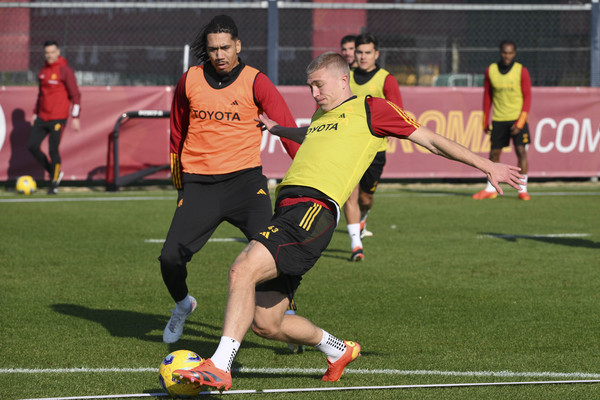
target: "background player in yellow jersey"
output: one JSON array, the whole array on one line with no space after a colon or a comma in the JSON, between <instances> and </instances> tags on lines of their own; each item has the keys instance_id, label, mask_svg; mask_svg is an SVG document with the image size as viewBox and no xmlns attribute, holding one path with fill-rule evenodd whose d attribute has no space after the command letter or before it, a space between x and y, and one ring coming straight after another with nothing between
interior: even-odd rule
<instances>
[{"instance_id":1,"label":"background player in yellow jersey","mask_svg":"<svg viewBox=\"0 0 600 400\"><path fill-rule=\"evenodd\" d=\"M398 84L394 76L384 69L380 68L377 63L380 54L378 48L378 40L373 34L365 33L355 37L355 55L358 66L350 72L350 86L353 93L362 96L371 95L389 100L402 108L403 104ZM372 232L366 229L367 216L373 205L374 195L386 162L386 150L389 142L383 141L376 156L359 183L344 206L344 211L347 222L347 228L351 243L351 261L360 261L364 258L362 238L366 236L372 236Z\"/></svg>"},{"instance_id":2,"label":"background player in yellow jersey","mask_svg":"<svg viewBox=\"0 0 600 400\"><path fill-rule=\"evenodd\" d=\"M328 366L322 381L337 381L347 365L360 355L361 347L357 342L340 340L301 316L285 314L289 299L293 297L305 273L312 268L331 240L339 218L339 207L344 204L387 136L405 138L426 148L435 154L470 165L484 172L501 194L500 182L506 182L517 189L520 176L517 167L492 162L473 153L464 147L431 131L410 118L395 104L380 98L355 97L350 89L348 64L341 55L331 52L320 55L307 67L307 82L313 97L319 106L308 128L283 128L261 113L260 120L273 133L302 143L288 171L278 188L275 215L237 257L229 272L229 292L221 340L213 356L194 369L173 371L174 379L227 391L232 386L231 365L245 335L250 326L257 335L270 339L313 346L325 354Z\"/></svg>"},{"instance_id":3,"label":"background player in yellow jersey","mask_svg":"<svg viewBox=\"0 0 600 400\"><path fill-rule=\"evenodd\" d=\"M531 103L531 82L529 72L523 65L514 61L516 54L516 44L509 40L505 40L500 43L500 53L501 59L487 68L485 73L483 106L484 114L484 130L491 135L491 149L489 159L495 162L499 162L502 148L508 146L512 138L521 172L524 176L518 195L520 200L531 200L527 190L527 176L528 170L527 147L531 140L527 121ZM473 199L492 199L497 197L497 192L489 182L485 189L473 195ZM489 123L490 108L493 104L493 111L492 124Z\"/></svg>"}]
</instances>

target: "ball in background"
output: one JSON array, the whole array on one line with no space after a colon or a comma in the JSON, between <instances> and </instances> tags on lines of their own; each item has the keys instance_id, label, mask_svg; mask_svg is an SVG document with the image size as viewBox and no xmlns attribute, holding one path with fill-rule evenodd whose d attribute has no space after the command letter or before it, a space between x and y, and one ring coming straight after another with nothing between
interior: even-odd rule
<instances>
[{"instance_id":1,"label":"ball in background","mask_svg":"<svg viewBox=\"0 0 600 400\"><path fill-rule=\"evenodd\" d=\"M27 175L26 176L22 176L17 179L16 188L17 192L21 194L30 195L34 193L37 189L37 185L35 180L31 176Z\"/></svg>"},{"instance_id":2,"label":"ball in background","mask_svg":"<svg viewBox=\"0 0 600 400\"><path fill-rule=\"evenodd\" d=\"M184 383L179 383L173 380L172 374L175 370L182 369L191 369L200 365L204 361L197 353L187 350L178 350L171 353L164 358L159 368L159 380L162 387L172 398L187 398L197 396L202 390L201 386Z\"/></svg>"}]
</instances>

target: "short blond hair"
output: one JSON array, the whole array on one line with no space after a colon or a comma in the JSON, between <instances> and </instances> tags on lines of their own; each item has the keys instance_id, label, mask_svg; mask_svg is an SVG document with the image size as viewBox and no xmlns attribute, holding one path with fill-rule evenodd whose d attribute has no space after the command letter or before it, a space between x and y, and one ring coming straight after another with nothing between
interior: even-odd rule
<instances>
[{"instance_id":1,"label":"short blond hair","mask_svg":"<svg viewBox=\"0 0 600 400\"><path fill-rule=\"evenodd\" d=\"M327 52L320 55L313 60L308 66L306 70L307 76L322 68L328 68L328 69L339 73L339 75L349 75L350 71L347 61L339 54L335 52Z\"/></svg>"}]
</instances>

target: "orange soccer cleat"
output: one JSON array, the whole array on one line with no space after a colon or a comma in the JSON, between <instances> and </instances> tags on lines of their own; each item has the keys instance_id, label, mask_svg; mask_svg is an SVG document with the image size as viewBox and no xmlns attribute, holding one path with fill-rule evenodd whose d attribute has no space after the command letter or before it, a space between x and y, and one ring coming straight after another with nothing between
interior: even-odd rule
<instances>
[{"instance_id":1,"label":"orange soccer cleat","mask_svg":"<svg viewBox=\"0 0 600 400\"><path fill-rule=\"evenodd\" d=\"M475 193L472 197L472 198L477 200L488 199L494 199L497 197L497 193L495 191L493 192L489 192L485 190L482 190L482 191Z\"/></svg>"},{"instance_id":2,"label":"orange soccer cleat","mask_svg":"<svg viewBox=\"0 0 600 400\"><path fill-rule=\"evenodd\" d=\"M226 372L215 367L214 363L209 359L207 359L198 366L192 369L180 369L176 370L172 373L172 377L177 381L184 381L202 386L206 386L221 391L230 389L232 385L231 372Z\"/></svg>"},{"instance_id":3,"label":"orange soccer cleat","mask_svg":"<svg viewBox=\"0 0 600 400\"><path fill-rule=\"evenodd\" d=\"M364 255L362 247L355 247L352 252L350 259L350 261L357 261L355 262L361 261L364 259Z\"/></svg>"},{"instance_id":4,"label":"orange soccer cleat","mask_svg":"<svg viewBox=\"0 0 600 400\"><path fill-rule=\"evenodd\" d=\"M527 191L526 193L525 191L523 192L519 192L518 195L518 199L526 201L531 200L531 198Z\"/></svg>"},{"instance_id":5,"label":"orange soccer cleat","mask_svg":"<svg viewBox=\"0 0 600 400\"><path fill-rule=\"evenodd\" d=\"M361 347L358 343L349 341L344 341L346 346L346 350L340 359L333 363L332 363L327 359L328 366L329 366L322 380L332 382L338 381L343 373L346 366L360 356Z\"/></svg>"}]
</instances>

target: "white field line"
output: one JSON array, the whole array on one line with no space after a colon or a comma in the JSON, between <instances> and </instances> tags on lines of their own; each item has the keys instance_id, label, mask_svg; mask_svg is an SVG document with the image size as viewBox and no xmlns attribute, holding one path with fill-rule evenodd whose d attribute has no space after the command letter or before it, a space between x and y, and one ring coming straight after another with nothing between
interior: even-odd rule
<instances>
[{"instance_id":1,"label":"white field line","mask_svg":"<svg viewBox=\"0 0 600 400\"><path fill-rule=\"evenodd\" d=\"M507 234L492 234L478 235L476 239L495 238L558 238L581 237L588 237L592 235L585 233L557 233L555 234L535 234L529 235ZM212 238L207 241L212 242L218 242L222 243L229 242L242 242L246 243L248 241L243 238ZM151 239L145 239L144 242L147 243L164 243L165 239L159 239L153 238Z\"/></svg>"},{"instance_id":2,"label":"white field line","mask_svg":"<svg viewBox=\"0 0 600 400\"><path fill-rule=\"evenodd\" d=\"M453 371L431 370L407 370L385 369L346 369L345 374L403 376L443 376L466 377L502 377L511 378L515 377L538 378L581 379L600 379L600 373L568 372L553 372L549 371L543 372L494 371ZM46 373L50 374L63 373L146 373L148 372L157 373L159 368L82 368L56 368L48 369L4 368L0 369L0 374L39 374ZM269 374L303 374L308 375L317 374L321 374L325 372L325 368L243 368L233 368L232 371L236 373Z\"/></svg>"},{"instance_id":3,"label":"white field line","mask_svg":"<svg viewBox=\"0 0 600 400\"><path fill-rule=\"evenodd\" d=\"M49 202L90 202L97 201L95 202L126 201L132 201L163 200L168 200L175 201L177 197L169 196L140 196L118 197L111 197L108 195L105 197L82 197L78 198L56 197L36 197L35 195L30 197L15 198L9 199L0 199L0 203L26 203Z\"/></svg>"},{"instance_id":4,"label":"white field line","mask_svg":"<svg viewBox=\"0 0 600 400\"><path fill-rule=\"evenodd\" d=\"M203 391L198 393L198 395L212 395L253 394L312 392L368 390L412 389L415 388L441 388L464 387L499 386L532 385L565 384L583 384L600 383L600 380L572 380L570 381L541 381L519 382L494 382L472 383L431 384L417 385L400 385L378 386L335 387L294 388L265 389L230 390L222 393L218 391ZM130 394L110 395L88 396L62 397L30 399L22 399L25 400L75 400L98 399L141 398L142 397L166 397L167 393L142 393L138 394Z\"/></svg>"},{"instance_id":5,"label":"white field line","mask_svg":"<svg viewBox=\"0 0 600 400\"><path fill-rule=\"evenodd\" d=\"M247 243L248 241L247 239L243 238L212 238L207 241L209 242L240 242ZM147 243L164 243L165 239L145 239L144 242Z\"/></svg>"},{"instance_id":6,"label":"white field line","mask_svg":"<svg viewBox=\"0 0 600 400\"><path fill-rule=\"evenodd\" d=\"M176 196L121 196L115 195L113 198L110 194L106 196L88 197L40 197L37 195L31 196L23 196L18 198L0 199L0 203L27 203L50 202L91 202L95 201L99 202L110 201L142 201L163 200L176 201ZM384 188L378 192L377 196L394 198L401 197L440 197L461 195L465 196L470 193L463 193L451 192L445 193L441 192L411 191L403 193L387 193ZM594 191L586 192L529 192L534 196L600 196L600 192ZM511 196L510 192L507 192L507 197Z\"/></svg>"}]
</instances>

